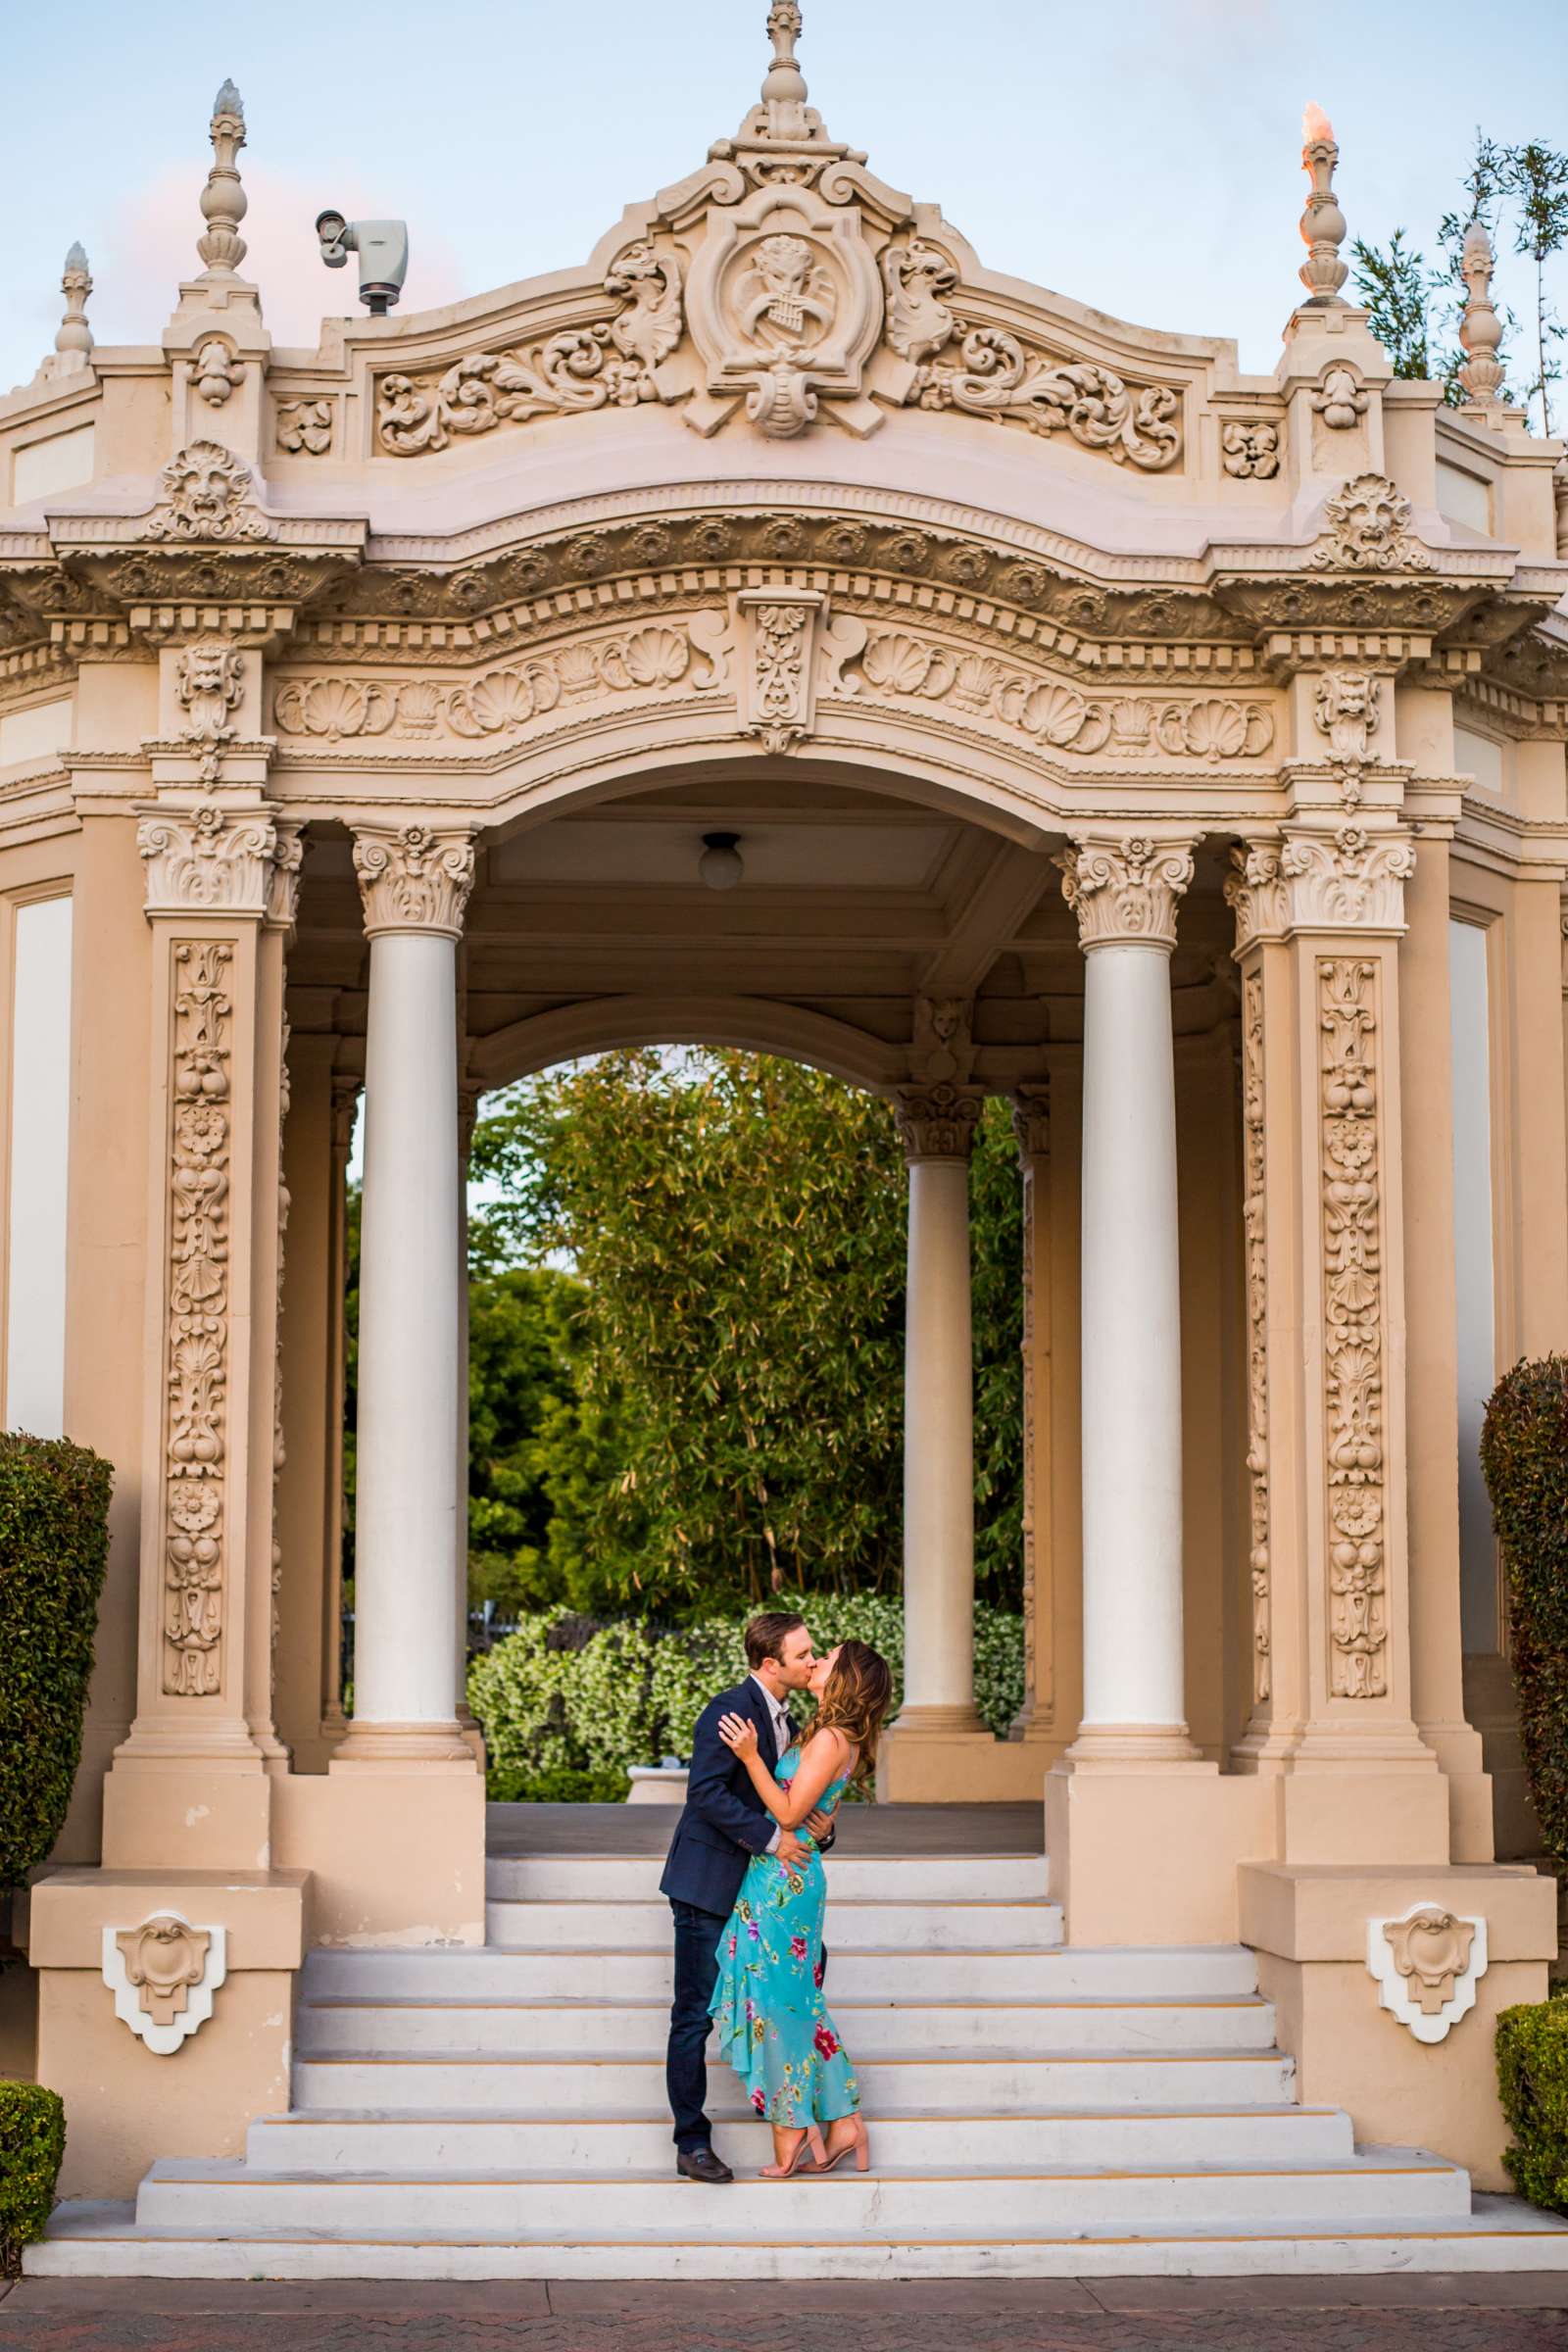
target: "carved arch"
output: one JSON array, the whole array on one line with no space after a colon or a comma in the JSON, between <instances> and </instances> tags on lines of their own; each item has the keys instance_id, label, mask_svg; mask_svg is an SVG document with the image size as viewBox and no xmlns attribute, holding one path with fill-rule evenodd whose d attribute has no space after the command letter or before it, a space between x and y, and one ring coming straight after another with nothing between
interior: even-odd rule
<instances>
[{"instance_id":1,"label":"carved arch","mask_svg":"<svg viewBox=\"0 0 1568 2352\"><path fill-rule=\"evenodd\" d=\"M826 1015L762 997L647 994L591 999L520 1020L472 1045L467 1065L471 1081L487 1089L508 1084L564 1061L598 1053L653 1045L724 1047L772 1054L808 1064L874 1092L886 1093L906 1077L907 1051Z\"/></svg>"}]
</instances>

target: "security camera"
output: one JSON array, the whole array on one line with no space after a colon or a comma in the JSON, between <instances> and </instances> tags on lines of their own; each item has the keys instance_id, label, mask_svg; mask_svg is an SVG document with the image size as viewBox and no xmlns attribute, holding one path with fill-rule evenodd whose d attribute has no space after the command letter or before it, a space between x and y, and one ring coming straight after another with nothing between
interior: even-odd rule
<instances>
[{"instance_id":1,"label":"security camera","mask_svg":"<svg viewBox=\"0 0 1568 2352\"><path fill-rule=\"evenodd\" d=\"M373 316L385 316L398 301L407 272L409 257L408 224L395 219L348 222L340 213L329 209L318 216L316 226L324 264L332 269L345 268L350 251L360 256L360 298Z\"/></svg>"}]
</instances>

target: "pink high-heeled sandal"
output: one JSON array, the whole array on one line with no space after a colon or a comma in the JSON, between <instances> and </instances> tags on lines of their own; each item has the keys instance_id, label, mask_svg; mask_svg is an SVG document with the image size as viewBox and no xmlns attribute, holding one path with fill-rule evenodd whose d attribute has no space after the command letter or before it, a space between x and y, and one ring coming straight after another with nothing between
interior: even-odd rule
<instances>
[{"instance_id":1,"label":"pink high-heeled sandal","mask_svg":"<svg viewBox=\"0 0 1568 2352\"><path fill-rule=\"evenodd\" d=\"M853 2150L856 2157L856 2169L863 2174L868 2168L869 2158L868 2135L863 2118L859 2113L853 2115L854 2135L829 2156L825 2155L818 2159L817 2170L824 2174L832 2172Z\"/></svg>"},{"instance_id":2,"label":"pink high-heeled sandal","mask_svg":"<svg viewBox=\"0 0 1568 2352\"><path fill-rule=\"evenodd\" d=\"M790 2179L801 2169L803 2159L809 2149L816 2169L832 2169L825 2166L825 2148L816 2125L812 2123L803 2130L800 2137L786 2164L760 2167L760 2177L766 2180L783 2180Z\"/></svg>"}]
</instances>

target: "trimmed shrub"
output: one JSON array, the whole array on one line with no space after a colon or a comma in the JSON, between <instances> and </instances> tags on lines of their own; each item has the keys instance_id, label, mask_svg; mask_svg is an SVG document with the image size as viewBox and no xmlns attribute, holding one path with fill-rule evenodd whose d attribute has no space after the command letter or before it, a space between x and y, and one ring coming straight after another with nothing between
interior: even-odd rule
<instances>
[{"instance_id":1,"label":"trimmed shrub","mask_svg":"<svg viewBox=\"0 0 1568 2352\"><path fill-rule=\"evenodd\" d=\"M1507 1576L1512 1659L1527 1775L1544 1848L1559 1863L1568 1865L1568 1358L1557 1355L1518 1363L1499 1383L1488 1405L1481 1442L1481 1458Z\"/></svg>"},{"instance_id":2,"label":"trimmed shrub","mask_svg":"<svg viewBox=\"0 0 1568 2352\"><path fill-rule=\"evenodd\" d=\"M627 1774L619 1771L580 1771L566 1767L531 1775L511 1766L487 1773L487 1797L493 1802L578 1803L624 1803L630 1784Z\"/></svg>"},{"instance_id":3,"label":"trimmed shrub","mask_svg":"<svg viewBox=\"0 0 1568 2352\"><path fill-rule=\"evenodd\" d=\"M0 1890L20 1885L49 1855L65 1820L79 1759L83 1714L92 1667L98 1604L107 1563L111 1467L97 1455L69 1442L0 1435Z\"/></svg>"},{"instance_id":4,"label":"trimmed shrub","mask_svg":"<svg viewBox=\"0 0 1568 2352\"><path fill-rule=\"evenodd\" d=\"M33 2083L0 2080L0 2276L13 2278L20 2274L22 2249L41 2236L51 2212L66 2140L64 2107L58 2093Z\"/></svg>"},{"instance_id":5,"label":"trimmed shrub","mask_svg":"<svg viewBox=\"0 0 1568 2352\"><path fill-rule=\"evenodd\" d=\"M1542 2003L1513 2005L1499 2013L1495 2041L1500 2101L1515 2142L1505 2152L1503 2162L1520 2194L1544 2209L1568 2214L1568 1998L1560 1995Z\"/></svg>"},{"instance_id":6,"label":"trimmed shrub","mask_svg":"<svg viewBox=\"0 0 1568 2352\"><path fill-rule=\"evenodd\" d=\"M670 1631L630 1619L603 1625L561 1608L532 1619L472 1664L468 1683L468 1703L484 1730L489 1759L489 1795L509 1802L547 1777L554 1783L562 1774L625 1774L631 1767L655 1764L667 1754L688 1758L696 1720L712 1695L745 1678L744 1616L713 1618ZM903 1700L903 1602L878 1594L785 1594L775 1604L801 1611L822 1651L847 1638L864 1640L887 1656L894 1678L893 1714ZM976 1705L989 1730L1003 1737L1025 1694L1022 1618L981 1605L974 1610Z\"/></svg>"}]
</instances>

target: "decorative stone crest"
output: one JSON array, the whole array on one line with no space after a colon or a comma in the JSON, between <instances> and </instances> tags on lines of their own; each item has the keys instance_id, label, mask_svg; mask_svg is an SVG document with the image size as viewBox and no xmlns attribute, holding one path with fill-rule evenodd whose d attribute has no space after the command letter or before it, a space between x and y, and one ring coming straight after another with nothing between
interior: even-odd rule
<instances>
[{"instance_id":1,"label":"decorative stone crest","mask_svg":"<svg viewBox=\"0 0 1568 2352\"><path fill-rule=\"evenodd\" d=\"M471 834L467 828L440 828L413 822L395 830L356 829L352 856L364 905L367 935L372 938L380 931L419 930L458 939L461 935L465 910L474 878L475 860Z\"/></svg>"},{"instance_id":2,"label":"decorative stone crest","mask_svg":"<svg viewBox=\"0 0 1568 2352\"><path fill-rule=\"evenodd\" d=\"M1413 511L1409 500L1386 477L1370 472L1357 476L1325 504L1324 517L1327 528L1312 552L1309 563L1317 569L1338 568L1387 570L1433 568L1432 555L1408 533Z\"/></svg>"},{"instance_id":3,"label":"decorative stone crest","mask_svg":"<svg viewBox=\"0 0 1568 2352\"><path fill-rule=\"evenodd\" d=\"M175 661L174 695L188 716L183 732L200 748L200 781L210 785L218 782L223 747L233 739L235 731L229 717L243 697L245 677L243 654L236 648L224 643L196 644L181 651Z\"/></svg>"},{"instance_id":4,"label":"decorative stone crest","mask_svg":"<svg viewBox=\"0 0 1568 2352\"><path fill-rule=\"evenodd\" d=\"M1189 843L1137 836L1111 842L1073 834L1073 848L1054 859L1061 871L1063 896L1077 917L1081 944L1087 952L1104 945L1152 945L1172 950L1176 941L1176 907L1194 876L1194 862Z\"/></svg>"},{"instance_id":5,"label":"decorative stone crest","mask_svg":"<svg viewBox=\"0 0 1568 2352\"><path fill-rule=\"evenodd\" d=\"M1368 1921L1368 1970L1380 1985L1380 2003L1423 2044L1439 2043L1476 2004L1478 1981L1488 1967L1487 1924L1484 1918L1462 1918L1438 1903L1417 1903L1398 1917Z\"/></svg>"},{"instance_id":6,"label":"decorative stone crest","mask_svg":"<svg viewBox=\"0 0 1568 2352\"><path fill-rule=\"evenodd\" d=\"M1311 397L1311 407L1322 418L1324 425L1333 430L1347 430L1352 428L1366 412L1369 401L1353 370L1347 363L1339 362L1327 368L1321 388Z\"/></svg>"},{"instance_id":7,"label":"decorative stone crest","mask_svg":"<svg viewBox=\"0 0 1568 2352\"><path fill-rule=\"evenodd\" d=\"M171 2055L212 2016L216 1993L226 1977L226 1929L221 1925L195 1927L175 1911L153 1913L137 1927L119 1930L106 1925L102 1942L102 1976L114 1994L115 2012L154 2055Z\"/></svg>"},{"instance_id":8,"label":"decorative stone crest","mask_svg":"<svg viewBox=\"0 0 1568 2352\"><path fill-rule=\"evenodd\" d=\"M707 235L692 266L686 300L687 323L706 369L709 401L689 403L682 416L698 430L710 431L743 396L749 419L770 438L794 438L814 420L823 395L842 405L839 418L867 433L882 419L862 395L862 372L883 329L882 286L857 206L831 205L808 186L763 184L737 207L710 214Z\"/></svg>"},{"instance_id":9,"label":"decorative stone crest","mask_svg":"<svg viewBox=\"0 0 1568 2352\"><path fill-rule=\"evenodd\" d=\"M1369 739L1381 723L1377 675L1359 667L1326 672L1318 679L1314 693L1314 715L1317 726L1329 739L1336 758L1358 766L1369 758Z\"/></svg>"},{"instance_id":10,"label":"decorative stone crest","mask_svg":"<svg viewBox=\"0 0 1568 2352\"><path fill-rule=\"evenodd\" d=\"M278 451L293 455L319 455L329 451L332 438L334 402L324 399L300 399L279 402L276 413L275 440Z\"/></svg>"},{"instance_id":11,"label":"decorative stone crest","mask_svg":"<svg viewBox=\"0 0 1568 2352\"><path fill-rule=\"evenodd\" d=\"M1320 1039L1320 1171L1323 1247L1323 1348L1330 1599L1330 1692L1335 1698L1381 1699L1388 1692L1384 1410L1385 1354L1379 1108L1380 966L1373 958L1318 957L1315 968Z\"/></svg>"},{"instance_id":12,"label":"decorative stone crest","mask_svg":"<svg viewBox=\"0 0 1568 2352\"><path fill-rule=\"evenodd\" d=\"M257 506L255 476L244 461L215 442L199 441L187 446L162 469L162 498L142 526L142 537L156 541L255 541L275 538L276 526Z\"/></svg>"},{"instance_id":13,"label":"decorative stone crest","mask_svg":"<svg viewBox=\"0 0 1568 2352\"><path fill-rule=\"evenodd\" d=\"M1280 427L1272 421L1232 418L1223 425L1221 436L1221 460L1225 473L1235 478L1271 478L1277 474L1280 461Z\"/></svg>"}]
</instances>

